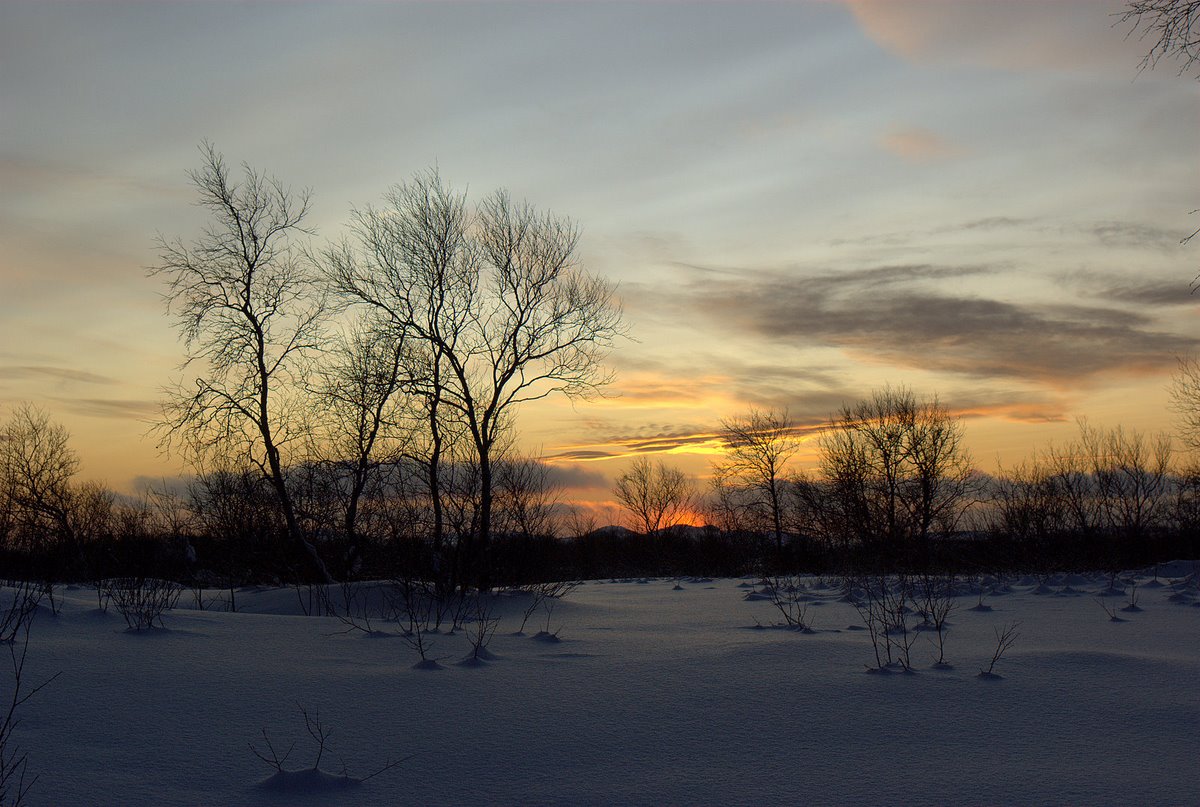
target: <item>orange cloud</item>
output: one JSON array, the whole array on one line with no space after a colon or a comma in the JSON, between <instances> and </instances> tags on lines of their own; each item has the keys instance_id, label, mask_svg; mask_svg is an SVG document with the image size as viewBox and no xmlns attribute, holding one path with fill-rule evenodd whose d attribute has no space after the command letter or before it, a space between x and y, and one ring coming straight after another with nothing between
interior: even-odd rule
<instances>
[{"instance_id":1,"label":"orange cloud","mask_svg":"<svg viewBox=\"0 0 1200 807\"><path fill-rule=\"evenodd\" d=\"M895 127L880 138L880 145L887 151L909 161L926 161L953 157L962 153L963 149L934 132L920 127Z\"/></svg>"},{"instance_id":2,"label":"orange cloud","mask_svg":"<svg viewBox=\"0 0 1200 807\"><path fill-rule=\"evenodd\" d=\"M1127 29L1113 28L1114 15L1124 8L1117 0L1057 0L1053 2L1022 0L999 2L946 2L942 0L845 0L865 34L883 48L907 60L921 63L947 62L1017 70L1044 68L1067 69L1108 65L1131 72L1144 54L1145 45L1134 37L1126 37Z\"/></svg>"}]
</instances>

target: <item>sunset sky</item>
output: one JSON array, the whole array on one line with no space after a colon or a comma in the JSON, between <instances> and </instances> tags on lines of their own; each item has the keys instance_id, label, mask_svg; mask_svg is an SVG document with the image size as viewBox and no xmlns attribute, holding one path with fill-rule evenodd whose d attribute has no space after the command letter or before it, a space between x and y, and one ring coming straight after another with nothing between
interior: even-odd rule
<instances>
[{"instance_id":1,"label":"sunset sky","mask_svg":"<svg viewBox=\"0 0 1200 807\"><path fill-rule=\"evenodd\" d=\"M618 282L632 336L611 355L617 378L606 401L539 403L519 420L524 446L558 461L575 494L600 500L633 454L658 451L697 476L706 472L719 419L755 406L787 407L798 423L818 425L840 405L884 384L905 384L964 413L974 461L986 471L1072 433L1076 417L1154 431L1172 426L1164 390L1176 360L1200 342L1190 282L1200 269L1200 244L1178 245L1200 220L1200 82L1169 64L1138 73L1147 46L1112 26L1123 3L878 0L797 3L455 3L5 2L0 12L0 405L33 400L70 427L87 476L127 490L136 478L180 473L143 434L182 351L147 268L155 262L155 234L192 238L204 221L184 172L199 165L199 141L314 193L313 222L323 239L341 236L351 206L377 202L388 187L429 166L477 196L499 187L580 222L583 265Z\"/></svg>"}]
</instances>

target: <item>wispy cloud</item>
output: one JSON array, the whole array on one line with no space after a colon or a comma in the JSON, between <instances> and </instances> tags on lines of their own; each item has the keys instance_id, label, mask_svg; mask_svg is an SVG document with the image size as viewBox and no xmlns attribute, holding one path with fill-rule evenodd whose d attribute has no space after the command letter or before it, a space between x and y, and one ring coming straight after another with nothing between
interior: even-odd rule
<instances>
[{"instance_id":1,"label":"wispy cloud","mask_svg":"<svg viewBox=\"0 0 1200 807\"><path fill-rule=\"evenodd\" d=\"M647 454L664 453L685 449L700 451L706 448L715 451L720 441L714 425L686 425L663 427L652 424L630 431L601 434L591 441L583 444L565 446L548 458L582 461L609 459Z\"/></svg>"},{"instance_id":2,"label":"wispy cloud","mask_svg":"<svg viewBox=\"0 0 1200 807\"><path fill-rule=\"evenodd\" d=\"M48 378L89 384L113 384L118 383L116 379L77 369L42 365L8 365L0 367L0 378L11 379Z\"/></svg>"},{"instance_id":3,"label":"wispy cloud","mask_svg":"<svg viewBox=\"0 0 1200 807\"><path fill-rule=\"evenodd\" d=\"M715 325L775 342L841 348L866 361L883 362L977 378L1023 379L1053 386L1078 384L1105 372L1133 373L1164 369L1172 364L1174 355L1194 349L1200 340L1163 330L1152 316L1116 307L1062 303L1036 303L941 291L927 281L984 273L987 267L908 266L830 273L803 278L771 272L749 274L743 280L694 284L679 294Z\"/></svg>"},{"instance_id":4,"label":"wispy cloud","mask_svg":"<svg viewBox=\"0 0 1200 807\"><path fill-rule=\"evenodd\" d=\"M707 424L682 425L655 430L651 427L645 429L599 434L590 442L564 446L546 458L552 462L583 463L600 460L612 460L636 456L678 453L716 455L723 453L719 419L714 412L714 422ZM1059 397L1009 391L1002 395L963 396L943 403L952 414L967 419L991 418L1024 423L1063 422L1069 420L1067 403ZM793 422L792 435L802 441L812 440L827 430L844 404L850 404L869 392L862 389L829 394L822 409L806 408L803 396L795 402L796 407L786 407ZM599 483L590 487L600 489L607 485ZM565 467L579 467L568 463Z\"/></svg>"},{"instance_id":5,"label":"wispy cloud","mask_svg":"<svg viewBox=\"0 0 1200 807\"><path fill-rule=\"evenodd\" d=\"M1030 224L1035 222L1031 219L1006 216L990 216L969 221L948 229L959 229L968 231L983 230L991 230L1018 227Z\"/></svg>"},{"instance_id":6,"label":"wispy cloud","mask_svg":"<svg viewBox=\"0 0 1200 807\"><path fill-rule=\"evenodd\" d=\"M1135 222L1123 222L1107 221L1096 223L1090 227L1090 231L1100 242L1106 246L1155 247L1163 249L1172 249L1178 246L1182 238L1186 236L1187 232L1174 232Z\"/></svg>"},{"instance_id":7,"label":"wispy cloud","mask_svg":"<svg viewBox=\"0 0 1200 807\"><path fill-rule=\"evenodd\" d=\"M58 397L53 399L66 411L85 416L104 418L133 419L141 419L160 412L160 402L149 400L119 399L76 398Z\"/></svg>"},{"instance_id":8,"label":"wispy cloud","mask_svg":"<svg viewBox=\"0 0 1200 807\"><path fill-rule=\"evenodd\" d=\"M191 194L188 188L178 183L169 184L152 182L135 176L110 173L67 163L28 158L0 157L0 185L26 193L69 192L93 192L111 194L118 193L125 194L136 193L160 196L183 200Z\"/></svg>"},{"instance_id":9,"label":"wispy cloud","mask_svg":"<svg viewBox=\"0 0 1200 807\"><path fill-rule=\"evenodd\" d=\"M1177 281L1149 281L1140 283L1118 282L1098 285L1094 288L1085 287L1083 293L1095 298L1118 303L1132 304L1143 307L1179 307L1200 305L1200 299L1193 294L1186 280L1181 278Z\"/></svg>"}]
</instances>

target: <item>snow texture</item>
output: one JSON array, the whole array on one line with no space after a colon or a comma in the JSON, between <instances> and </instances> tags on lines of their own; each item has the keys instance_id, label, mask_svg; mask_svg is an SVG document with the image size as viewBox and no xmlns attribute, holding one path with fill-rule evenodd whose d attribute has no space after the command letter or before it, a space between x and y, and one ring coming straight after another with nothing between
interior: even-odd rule
<instances>
[{"instance_id":1,"label":"snow texture","mask_svg":"<svg viewBox=\"0 0 1200 807\"><path fill-rule=\"evenodd\" d=\"M457 664L471 653L465 633L430 635L438 669L415 669L416 655L403 640L377 641L328 617L304 617L295 589L248 589L237 592L238 613L186 610L187 593L159 630L130 634L119 614L97 612L94 591L65 590L62 615L37 615L26 673L28 682L62 674L24 707L17 735L40 779L30 794L31 805L270 805L637 804L1195 804L1195 766L1200 756L1200 612L1195 563L1180 562L1121 576L1120 587L1137 584L1139 609L1113 624L1095 601L1110 579L1088 575L984 580L992 612L971 611L978 598L964 583L946 640L947 669L934 669L933 634L925 630L912 651L916 674L866 675L874 658L867 633L833 581L805 580L814 632L750 629L777 623L780 612L752 595L757 580L648 580L587 583L553 611L560 642L511 635L528 600L518 595L497 595L494 607L503 618L483 665ZM276 774L246 748L266 728L278 750L296 743L297 767L312 762L297 704L317 710L332 735L320 769ZM994 628L1020 622L1018 643L995 666L996 679L980 679L995 646ZM416 757L361 784L357 779L412 753Z\"/></svg>"}]
</instances>

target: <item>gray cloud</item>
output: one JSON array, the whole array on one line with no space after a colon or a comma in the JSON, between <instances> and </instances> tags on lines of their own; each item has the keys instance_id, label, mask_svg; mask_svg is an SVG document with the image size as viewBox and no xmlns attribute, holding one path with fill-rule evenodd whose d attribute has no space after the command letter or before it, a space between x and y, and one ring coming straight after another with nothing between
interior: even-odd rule
<instances>
[{"instance_id":1,"label":"gray cloud","mask_svg":"<svg viewBox=\"0 0 1200 807\"><path fill-rule=\"evenodd\" d=\"M1057 384L1076 383L1103 372L1165 368L1173 363L1173 356L1196 348L1199 340L1159 330L1154 319L1136 312L1103 306L1022 303L938 292L919 282L986 273L987 267L945 267L921 265L886 267L801 278L775 273L760 273L742 280L694 284L682 293L686 301L716 323L775 341L811 346L832 346L896 364L980 378L1019 378Z\"/></svg>"},{"instance_id":2,"label":"gray cloud","mask_svg":"<svg viewBox=\"0 0 1200 807\"><path fill-rule=\"evenodd\" d=\"M579 461L600 460L612 458L619 456L617 452L595 449L570 449L551 455L547 459L556 460Z\"/></svg>"},{"instance_id":3,"label":"gray cloud","mask_svg":"<svg viewBox=\"0 0 1200 807\"><path fill-rule=\"evenodd\" d=\"M160 412L160 403L155 401L128 399L67 398L59 397L53 399L64 407L64 409L73 413L93 417L131 419L139 419Z\"/></svg>"},{"instance_id":4,"label":"gray cloud","mask_svg":"<svg viewBox=\"0 0 1200 807\"><path fill-rule=\"evenodd\" d=\"M76 369L39 365L9 365L0 367L0 378L11 379L22 379L43 377L75 382L95 384L113 384L118 383L116 379Z\"/></svg>"},{"instance_id":5,"label":"gray cloud","mask_svg":"<svg viewBox=\"0 0 1200 807\"><path fill-rule=\"evenodd\" d=\"M111 173L87 167L46 160L0 157L0 184L27 193L55 191L95 190L108 193L144 193L186 199L190 192L179 183L159 183L124 174Z\"/></svg>"},{"instance_id":6,"label":"gray cloud","mask_svg":"<svg viewBox=\"0 0 1200 807\"><path fill-rule=\"evenodd\" d=\"M1035 222L1031 219L1002 216L992 216L969 221L951 229L972 230L990 230L1025 226Z\"/></svg>"},{"instance_id":7,"label":"gray cloud","mask_svg":"<svg viewBox=\"0 0 1200 807\"><path fill-rule=\"evenodd\" d=\"M611 485L602 472L590 470L577 464L544 463L548 473L548 478L550 482L572 491L595 489L607 490Z\"/></svg>"},{"instance_id":8,"label":"gray cloud","mask_svg":"<svg viewBox=\"0 0 1200 807\"><path fill-rule=\"evenodd\" d=\"M1162 307L1177 306L1192 306L1200 303L1200 299L1193 295L1186 281L1181 280L1177 282L1171 281L1137 283L1116 283L1098 288L1091 296L1119 303L1134 304L1140 306Z\"/></svg>"},{"instance_id":9,"label":"gray cloud","mask_svg":"<svg viewBox=\"0 0 1200 807\"><path fill-rule=\"evenodd\" d=\"M1106 246L1119 246L1173 248L1179 244L1180 240L1186 233L1173 232L1144 224L1109 221L1094 224L1087 230Z\"/></svg>"}]
</instances>

